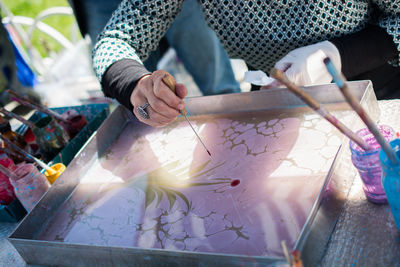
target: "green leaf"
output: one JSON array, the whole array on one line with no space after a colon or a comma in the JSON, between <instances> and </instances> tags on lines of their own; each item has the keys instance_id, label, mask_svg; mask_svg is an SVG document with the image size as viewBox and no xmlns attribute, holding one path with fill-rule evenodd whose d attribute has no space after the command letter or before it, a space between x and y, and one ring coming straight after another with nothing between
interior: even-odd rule
<instances>
[{"instance_id":1,"label":"green leaf","mask_svg":"<svg viewBox=\"0 0 400 267\"><path fill-rule=\"evenodd\" d=\"M174 205L176 201L176 195L172 193L171 193L169 189L165 189L164 192L166 194L168 201L169 199L170 207L170 211Z\"/></svg>"},{"instance_id":2,"label":"green leaf","mask_svg":"<svg viewBox=\"0 0 400 267\"><path fill-rule=\"evenodd\" d=\"M190 173L190 177L194 178L198 177L204 174L208 173L217 168L223 165L226 162L220 163L222 164L217 165L214 167L205 171L198 173L197 172L201 171L208 163L207 161L207 163L202 165L198 168L196 168L192 171ZM194 175L196 172L197 174L198 175ZM191 176L193 175L193 177Z\"/></svg>"},{"instance_id":3,"label":"green leaf","mask_svg":"<svg viewBox=\"0 0 400 267\"><path fill-rule=\"evenodd\" d=\"M206 183L191 183L187 186L205 186L214 185L223 184L227 184L227 182L210 182Z\"/></svg>"},{"instance_id":4,"label":"green leaf","mask_svg":"<svg viewBox=\"0 0 400 267\"><path fill-rule=\"evenodd\" d=\"M191 177L193 176L197 173L203 170L211 161L210 160L206 162L205 163L198 166L199 167L194 167L194 168L190 170L189 175L189 177Z\"/></svg>"},{"instance_id":5,"label":"green leaf","mask_svg":"<svg viewBox=\"0 0 400 267\"><path fill-rule=\"evenodd\" d=\"M154 200L156 195L152 189L150 188L152 187L147 187L146 189L146 193L145 208L147 208Z\"/></svg>"},{"instance_id":6,"label":"green leaf","mask_svg":"<svg viewBox=\"0 0 400 267\"><path fill-rule=\"evenodd\" d=\"M161 202L163 197L163 193L160 189L156 188L154 190L156 191L157 195L157 202L156 206L158 209L158 207Z\"/></svg>"}]
</instances>

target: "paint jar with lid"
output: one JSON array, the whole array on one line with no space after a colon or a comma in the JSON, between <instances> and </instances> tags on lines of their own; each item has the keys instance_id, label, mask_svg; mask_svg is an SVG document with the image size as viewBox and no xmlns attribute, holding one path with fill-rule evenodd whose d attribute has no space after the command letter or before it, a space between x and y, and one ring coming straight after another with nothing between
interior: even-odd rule
<instances>
[{"instance_id":1,"label":"paint jar with lid","mask_svg":"<svg viewBox=\"0 0 400 267\"><path fill-rule=\"evenodd\" d=\"M36 141L40 148L41 153L44 159L48 161L54 158L64 147L68 143L69 139L68 135L56 120L49 116L47 116L38 120L35 124L36 127L33 128L33 132L36 137Z\"/></svg>"},{"instance_id":2,"label":"paint jar with lid","mask_svg":"<svg viewBox=\"0 0 400 267\"><path fill-rule=\"evenodd\" d=\"M32 164L21 163L17 165L14 171L14 177L11 177L10 181L14 188L16 196L20 201L27 211L31 211L33 208L50 187L50 184L44 174L43 174Z\"/></svg>"},{"instance_id":3,"label":"paint jar with lid","mask_svg":"<svg viewBox=\"0 0 400 267\"><path fill-rule=\"evenodd\" d=\"M350 141L351 159L353 164L357 169L363 184L363 190L367 199L371 202L379 204L387 203L387 198L382 183L382 171L379 159L379 154L381 147L373 135L368 128L363 128L355 133L370 145L372 149L367 151L364 150L352 141ZM387 141L392 141L395 137L395 132L389 125L379 125L379 130Z\"/></svg>"}]
</instances>

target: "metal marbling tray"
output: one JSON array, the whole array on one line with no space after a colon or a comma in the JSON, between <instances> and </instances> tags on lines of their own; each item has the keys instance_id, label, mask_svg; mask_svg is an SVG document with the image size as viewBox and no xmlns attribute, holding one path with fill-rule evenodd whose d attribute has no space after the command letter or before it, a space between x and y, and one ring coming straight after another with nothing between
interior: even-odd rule
<instances>
[{"instance_id":1,"label":"metal marbling tray","mask_svg":"<svg viewBox=\"0 0 400 267\"><path fill-rule=\"evenodd\" d=\"M285 262L280 241L285 240L289 248L300 250L305 264L315 265L321 258L354 177L348 153L348 140L286 89L274 89L266 91L192 98L186 100L187 108L191 113L190 119L212 153L211 159L205 152L184 119L180 118L171 125L163 128L151 128L139 122L123 107L118 107L87 142L62 175L20 224L9 239L24 259L31 264L66 266L114 266L128 265L147 266L151 265L174 266L211 266L276 265ZM316 99L354 130L363 126L350 109L334 84L304 88ZM379 110L371 81L349 82L352 91L371 115L378 116Z\"/></svg>"}]
</instances>

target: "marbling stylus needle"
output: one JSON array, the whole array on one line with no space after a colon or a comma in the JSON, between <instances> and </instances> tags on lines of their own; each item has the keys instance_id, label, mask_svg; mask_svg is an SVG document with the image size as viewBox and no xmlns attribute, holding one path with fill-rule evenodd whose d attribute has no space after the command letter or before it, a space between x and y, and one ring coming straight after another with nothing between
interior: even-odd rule
<instances>
[{"instance_id":1,"label":"marbling stylus needle","mask_svg":"<svg viewBox=\"0 0 400 267\"><path fill-rule=\"evenodd\" d=\"M180 112L181 114L186 120L190 126L200 142L209 155L210 157L211 155L211 154L194 128L189 120L186 115L186 110L181 110ZM174 93L176 93L175 82L171 75L165 74L162 80Z\"/></svg>"},{"instance_id":2,"label":"marbling stylus needle","mask_svg":"<svg viewBox=\"0 0 400 267\"><path fill-rule=\"evenodd\" d=\"M354 109L361 119L366 125L377 141L387 156L390 161L394 164L398 164L398 159L395 152L391 147L389 143L383 136L380 132L379 129L375 123L369 116L355 97L351 94L347 85L346 80L342 73L337 70L331 61L329 57L323 59L327 69L333 78L333 80L337 85L340 89L343 95L346 99L350 106Z\"/></svg>"},{"instance_id":3,"label":"marbling stylus needle","mask_svg":"<svg viewBox=\"0 0 400 267\"><path fill-rule=\"evenodd\" d=\"M334 116L327 110L322 106L311 96L299 87L290 81L283 72L277 69L272 69L270 73L273 78L274 78L286 86L292 92L316 112L328 121L334 126L341 132L345 135L352 140L364 150L370 150L371 148L361 137L356 134L342 123Z\"/></svg>"}]
</instances>

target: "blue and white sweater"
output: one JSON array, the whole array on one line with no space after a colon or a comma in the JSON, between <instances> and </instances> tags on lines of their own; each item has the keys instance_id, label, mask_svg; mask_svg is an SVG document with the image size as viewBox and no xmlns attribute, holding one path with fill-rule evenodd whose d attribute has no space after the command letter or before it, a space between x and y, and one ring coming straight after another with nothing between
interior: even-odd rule
<instances>
[{"instance_id":1,"label":"blue and white sweater","mask_svg":"<svg viewBox=\"0 0 400 267\"><path fill-rule=\"evenodd\" d=\"M346 45L340 44L340 38L357 33L372 25L377 25L384 33L396 53L395 58L388 58L378 55L386 61L390 59L394 64L398 64L400 56L400 0L339 0L307 1L271 0L267 1L255 0L200 0L207 24L214 30L231 58L240 58L254 68L267 71L281 58L293 49L325 40L332 40L338 47L342 57L343 68L346 68L346 59L343 60L343 54L352 54L358 49L362 51L363 47L357 47L346 52ZM159 42L176 16L180 11L183 0L124 0L116 11L98 39L93 51L93 62L96 74L101 81L104 74L114 62L130 59L133 65L130 71L135 71L136 75L131 75L130 86L146 71L139 63L147 58L150 52L156 49ZM118 83L114 77L108 85L105 93L118 99L119 92L113 92ZM363 39L362 46L370 44L374 48L380 48L381 39L374 40L364 34L364 38L369 39L366 44Z\"/></svg>"}]
</instances>

